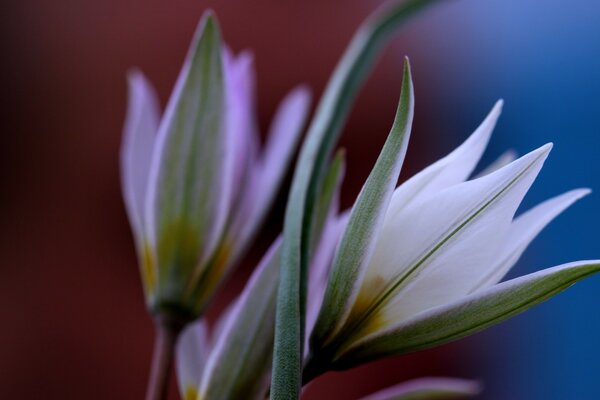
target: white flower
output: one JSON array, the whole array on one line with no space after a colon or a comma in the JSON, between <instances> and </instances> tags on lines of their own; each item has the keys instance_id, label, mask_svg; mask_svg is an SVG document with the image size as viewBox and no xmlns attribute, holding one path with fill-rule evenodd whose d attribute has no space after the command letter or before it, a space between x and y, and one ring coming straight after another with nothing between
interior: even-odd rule
<instances>
[{"instance_id":1,"label":"white flower","mask_svg":"<svg viewBox=\"0 0 600 400\"><path fill-rule=\"evenodd\" d=\"M589 193L588 189L574 190L549 200L515 218L515 214L523 198L538 174L552 146L548 144L516 160L510 154L504 155L480 176L469 180L486 147L501 110L502 102L498 102L487 118L468 140L446 157L431 165L398 187L389 198L371 206L376 210L371 218L361 218L368 202L362 201L370 189L366 183L352 212L347 230L337 251L322 307L311 340L311 359L305 371L305 379L309 380L327 369L343 369L374 358L428 347L466 335L505 318L533 304L519 302L525 277L496 286L516 262L527 246L550 221L578 199ZM585 268L580 264L543 271L536 276L531 275L531 283L568 269ZM515 302L514 310L505 310L506 304L495 304L509 299ZM358 242L352 237L366 230L365 240ZM531 288L537 302L543 300L542 295ZM402 163L403 154L395 155L397 163ZM585 267L595 271L599 265L590 266L588 262ZM486 312L497 318L486 321ZM385 192L382 184L377 190ZM483 313L481 306L489 307Z\"/></svg>"}]
</instances>

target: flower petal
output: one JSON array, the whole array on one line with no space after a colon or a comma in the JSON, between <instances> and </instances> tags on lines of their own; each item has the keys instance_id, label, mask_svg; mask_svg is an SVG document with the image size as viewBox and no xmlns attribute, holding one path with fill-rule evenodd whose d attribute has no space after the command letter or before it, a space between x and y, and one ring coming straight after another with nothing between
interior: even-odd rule
<instances>
[{"instance_id":1,"label":"flower petal","mask_svg":"<svg viewBox=\"0 0 600 400\"><path fill-rule=\"evenodd\" d=\"M270 129L265 146L256 164L250 187L244 201L249 204L246 214L242 215L236 227L239 232L236 240L245 246L260 226L272 204L293 157L300 139L309 109L310 101L310 92L307 87L299 86L291 91L282 101L276 113Z\"/></svg>"},{"instance_id":2,"label":"flower petal","mask_svg":"<svg viewBox=\"0 0 600 400\"><path fill-rule=\"evenodd\" d=\"M206 369L200 385L199 398L206 399L220 398L225 399L229 398L233 399L242 398L255 399L264 398L268 385L268 373L271 363L274 330L275 304L280 256L281 237L270 248L253 274L236 303L208 359Z\"/></svg>"},{"instance_id":3,"label":"flower petal","mask_svg":"<svg viewBox=\"0 0 600 400\"><path fill-rule=\"evenodd\" d=\"M511 226L507 240L499 253L502 257L489 270L489 272L472 291L498 283L506 274L518 260L529 244L539 233L544 227L576 201L590 193L590 189L578 189L563 194L542 203L515 219Z\"/></svg>"},{"instance_id":4,"label":"flower petal","mask_svg":"<svg viewBox=\"0 0 600 400\"><path fill-rule=\"evenodd\" d=\"M344 53L325 89L310 125L297 162L286 207L280 281L278 293L273 369L271 389L271 400L297 399L301 388L303 351L304 303L306 282L307 254L308 245L302 239L307 236L311 218L310 212L315 200L314 186L338 138L352 103L365 77L371 69L381 48L404 22L423 8L436 2L435 0L419 0L408 3L396 3L376 13L362 24Z\"/></svg>"},{"instance_id":5,"label":"flower petal","mask_svg":"<svg viewBox=\"0 0 600 400\"><path fill-rule=\"evenodd\" d=\"M405 155L411 130L414 107L414 97L410 67L407 59L405 63L402 89L399 103L393 126L377 161L362 189L352 209L346 229L336 252L323 302L315 327L312 333L311 344L317 348L324 345L341 327L350 312L351 307L357 295L370 258L376 244L378 233L391 198Z\"/></svg>"},{"instance_id":6,"label":"flower petal","mask_svg":"<svg viewBox=\"0 0 600 400\"><path fill-rule=\"evenodd\" d=\"M200 23L196 36L177 82L160 126L151 168L146 212L152 248L156 250L159 277L158 281L163 282L161 275L169 274L168 287L158 287L166 301L176 301L184 286L190 285L190 274L205 260L211 257L224 228L226 213L229 207L227 203L229 187L222 173L226 165L226 159L223 130L223 110L224 102L220 36L217 24L211 14L207 12Z\"/></svg>"},{"instance_id":7,"label":"flower petal","mask_svg":"<svg viewBox=\"0 0 600 400\"><path fill-rule=\"evenodd\" d=\"M338 369L345 369L378 358L425 349L465 337L503 321L520 313L564 290L580 280L600 271L600 260L576 262L542 270L535 273L504 282L474 293L452 303L434 308L419 314L387 331L382 335L374 335L365 338L356 344L338 359L334 367Z\"/></svg>"},{"instance_id":8,"label":"flower petal","mask_svg":"<svg viewBox=\"0 0 600 400\"><path fill-rule=\"evenodd\" d=\"M433 377L415 379L402 383L380 391L365 397L361 400L407 400L454 399L471 397L479 394L482 390L482 386L479 382L471 380L453 378Z\"/></svg>"},{"instance_id":9,"label":"flower petal","mask_svg":"<svg viewBox=\"0 0 600 400\"><path fill-rule=\"evenodd\" d=\"M196 400L196 395L209 352L207 325L205 321L201 320L190 325L183 331L178 341L176 349L176 364L178 383L181 396L183 400Z\"/></svg>"},{"instance_id":10,"label":"flower petal","mask_svg":"<svg viewBox=\"0 0 600 400\"><path fill-rule=\"evenodd\" d=\"M380 238L370 264L353 313L356 325L354 339L408 318L426 309L455 300L469 293L488 271L481 266L493 263L508 232L515 212L541 168L552 146L545 145L490 175L451 187L419 203L414 203L402 211L388 224L394 228Z\"/></svg>"},{"instance_id":11,"label":"flower petal","mask_svg":"<svg viewBox=\"0 0 600 400\"><path fill-rule=\"evenodd\" d=\"M410 203L419 201L446 188L466 180L476 166L486 148L503 106L503 101L499 100L482 123L466 141L447 156L439 160L412 177L395 190L388 211L390 216L395 215Z\"/></svg>"},{"instance_id":12,"label":"flower petal","mask_svg":"<svg viewBox=\"0 0 600 400\"><path fill-rule=\"evenodd\" d=\"M257 203L264 208L268 208L273 199L295 151L304 126L309 109L311 96L308 87L300 86L294 89L283 99L276 112L267 137L267 141L262 154L261 163L259 168L261 176L259 183L261 189L257 192L258 198Z\"/></svg>"},{"instance_id":13,"label":"flower petal","mask_svg":"<svg viewBox=\"0 0 600 400\"><path fill-rule=\"evenodd\" d=\"M306 87L300 86L295 89L284 98L275 115L265 148L260 156L256 157L257 140L249 140L245 150L251 153L249 161L245 166L245 176L242 183L243 186L232 218L231 227L228 231L228 240L236 244L230 259L232 265L240 258L261 225L277 194L282 181L287 171L302 132L306 117L308 113L310 100L310 92Z\"/></svg>"},{"instance_id":14,"label":"flower petal","mask_svg":"<svg viewBox=\"0 0 600 400\"><path fill-rule=\"evenodd\" d=\"M513 150L508 150L502 154L495 160L471 179L476 179L482 177L491 173L509 164L514 161L517 157L517 153Z\"/></svg>"},{"instance_id":15,"label":"flower petal","mask_svg":"<svg viewBox=\"0 0 600 400\"><path fill-rule=\"evenodd\" d=\"M250 52L245 51L236 56L226 47L223 53L223 64L226 99L226 117L227 147L231 164L229 172L233 175L229 180L232 186L230 191L231 197L230 203L234 203L240 196L246 185L245 181L250 180L252 176L251 171L256 161L254 159L258 144L258 129L255 117L255 79L253 65L253 57ZM235 212L236 205L232 211Z\"/></svg>"},{"instance_id":16,"label":"flower petal","mask_svg":"<svg viewBox=\"0 0 600 400\"><path fill-rule=\"evenodd\" d=\"M159 122L159 109L157 96L154 89L141 72L135 70L128 74L129 92L128 109L124 129L120 156L121 166L121 184L128 216L133 230L139 251L144 236L143 227L143 212L148 180L149 169Z\"/></svg>"}]
</instances>

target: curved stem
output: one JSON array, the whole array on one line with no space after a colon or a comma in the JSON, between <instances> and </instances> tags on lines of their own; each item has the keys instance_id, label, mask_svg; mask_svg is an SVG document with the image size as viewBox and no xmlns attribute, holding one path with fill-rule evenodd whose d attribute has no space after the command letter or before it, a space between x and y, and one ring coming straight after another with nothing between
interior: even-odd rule
<instances>
[{"instance_id":1,"label":"curved stem","mask_svg":"<svg viewBox=\"0 0 600 400\"><path fill-rule=\"evenodd\" d=\"M156 334L149 380L147 388L146 400L165 400L167 397L173 361L174 351L177 339L184 325L181 323L168 318L159 317L155 318L155 330Z\"/></svg>"}]
</instances>

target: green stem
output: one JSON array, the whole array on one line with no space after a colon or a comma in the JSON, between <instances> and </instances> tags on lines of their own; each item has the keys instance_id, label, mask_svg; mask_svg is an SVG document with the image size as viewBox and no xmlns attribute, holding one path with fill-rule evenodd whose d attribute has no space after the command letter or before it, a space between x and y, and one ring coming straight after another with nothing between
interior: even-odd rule
<instances>
[{"instance_id":1,"label":"green stem","mask_svg":"<svg viewBox=\"0 0 600 400\"><path fill-rule=\"evenodd\" d=\"M159 316L155 318L155 330L156 334L149 380L147 388L146 400L163 400L167 399L169 385L173 361L175 347L177 339L185 324L180 321L165 317Z\"/></svg>"}]
</instances>

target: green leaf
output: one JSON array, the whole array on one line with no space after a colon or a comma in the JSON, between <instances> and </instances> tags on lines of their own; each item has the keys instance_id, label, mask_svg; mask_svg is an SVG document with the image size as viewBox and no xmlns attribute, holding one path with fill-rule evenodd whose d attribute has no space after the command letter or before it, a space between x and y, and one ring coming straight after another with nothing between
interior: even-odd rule
<instances>
[{"instance_id":1,"label":"green leaf","mask_svg":"<svg viewBox=\"0 0 600 400\"><path fill-rule=\"evenodd\" d=\"M355 202L345 231L343 235L334 260L322 307L310 343L318 350L326 345L330 336L334 334L345 322L360 288L364 274L374 248L379 228L382 223L399 176L401 167L405 156L412 124L414 107L414 96L409 64L406 60L401 95L393 126L377 161Z\"/></svg>"},{"instance_id":2,"label":"green leaf","mask_svg":"<svg viewBox=\"0 0 600 400\"><path fill-rule=\"evenodd\" d=\"M298 398L301 386L303 345L305 282L306 270L308 264L312 215L318 184L331 150L336 142L353 100L362 82L372 66L380 49L399 26L419 10L439 0L410 0L396 3L367 19L358 30L337 66L326 88L310 126L297 162L287 205L284 228L284 241L282 247L280 282L278 292L271 398L277 400L292 400Z\"/></svg>"},{"instance_id":3,"label":"green leaf","mask_svg":"<svg viewBox=\"0 0 600 400\"><path fill-rule=\"evenodd\" d=\"M311 246L310 254L312 255L320 240L323 229L330 213L338 213L338 200L341 182L345 173L345 151L339 150L330 165L326 174L324 175L322 183L319 185L318 196L313 214L312 232L310 240Z\"/></svg>"},{"instance_id":4,"label":"green leaf","mask_svg":"<svg viewBox=\"0 0 600 400\"><path fill-rule=\"evenodd\" d=\"M465 337L503 321L518 314L566 289L578 281L600 271L600 260L575 262L551 268L501 283L468 296L463 299L448 305L438 307L428 310L376 337L367 337L350 348L334 362L334 369L346 369L378 358L425 349Z\"/></svg>"}]
</instances>

